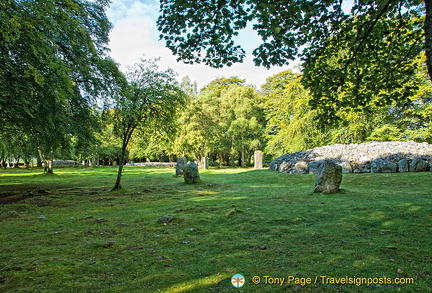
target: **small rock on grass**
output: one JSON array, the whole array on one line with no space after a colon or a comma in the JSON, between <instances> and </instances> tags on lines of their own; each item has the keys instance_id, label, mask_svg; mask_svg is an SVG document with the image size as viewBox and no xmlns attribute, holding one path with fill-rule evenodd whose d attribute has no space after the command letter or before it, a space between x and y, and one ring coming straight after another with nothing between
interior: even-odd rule
<instances>
[{"instance_id":1,"label":"small rock on grass","mask_svg":"<svg viewBox=\"0 0 432 293\"><path fill-rule=\"evenodd\" d=\"M105 242L102 246L104 248L110 248L114 247L115 243L114 241L109 241Z\"/></svg>"}]
</instances>

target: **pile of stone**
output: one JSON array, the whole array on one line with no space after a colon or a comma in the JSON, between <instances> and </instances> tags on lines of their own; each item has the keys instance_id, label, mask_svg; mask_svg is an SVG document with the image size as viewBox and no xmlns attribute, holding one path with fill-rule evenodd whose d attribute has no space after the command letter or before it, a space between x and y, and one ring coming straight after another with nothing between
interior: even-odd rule
<instances>
[{"instance_id":1,"label":"pile of stone","mask_svg":"<svg viewBox=\"0 0 432 293\"><path fill-rule=\"evenodd\" d=\"M331 160L341 166L344 173L368 173L405 172L413 172L432 171L432 145L427 143L405 142L372 142L368 143L344 145L340 144L325 146L285 155L273 160L270 165L271 170L292 174L298 173L302 174L318 172L323 161L327 159Z\"/></svg>"},{"instance_id":2,"label":"pile of stone","mask_svg":"<svg viewBox=\"0 0 432 293\"><path fill-rule=\"evenodd\" d=\"M176 166L176 163L174 162L143 162L141 163L133 163L129 164L132 166L149 167L161 167L172 168Z\"/></svg>"}]
</instances>

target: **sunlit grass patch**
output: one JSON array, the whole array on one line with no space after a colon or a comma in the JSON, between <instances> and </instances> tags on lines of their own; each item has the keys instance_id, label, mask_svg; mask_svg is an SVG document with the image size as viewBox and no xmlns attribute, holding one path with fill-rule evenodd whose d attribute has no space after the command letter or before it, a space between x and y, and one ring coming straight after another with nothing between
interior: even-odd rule
<instances>
[{"instance_id":1,"label":"sunlit grass patch","mask_svg":"<svg viewBox=\"0 0 432 293\"><path fill-rule=\"evenodd\" d=\"M115 168L92 168L58 169L55 176L40 175L41 170L13 170L14 176L7 176L8 170L0 170L0 194L45 191L15 202L0 205L0 264L0 290L13 292L239 292L230 283L230 277L239 272L246 277L243 292L269 292L281 290L300 292L362 292L366 291L391 292L427 291L431 284L431 262L432 195L429 190L432 173L406 174L345 174L342 184L343 192L332 195L316 194L312 192L315 179L313 175L284 175L266 170L236 169L213 169L201 172L202 181L198 184L188 185L170 169L143 168L135 167L125 168L122 191L110 192L115 180ZM314 284L303 286L291 283L276 288L269 284L252 284L252 276L292 277L313 277L323 275L337 277L353 276L364 277L414 277L415 285L373 285L369 286ZM16 190L17 184L26 188Z\"/></svg>"}]
</instances>

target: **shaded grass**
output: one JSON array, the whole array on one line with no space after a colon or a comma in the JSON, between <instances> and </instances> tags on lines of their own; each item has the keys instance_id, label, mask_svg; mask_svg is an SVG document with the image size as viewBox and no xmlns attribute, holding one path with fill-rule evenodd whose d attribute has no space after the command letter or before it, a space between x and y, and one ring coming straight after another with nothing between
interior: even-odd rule
<instances>
[{"instance_id":1,"label":"shaded grass","mask_svg":"<svg viewBox=\"0 0 432 293\"><path fill-rule=\"evenodd\" d=\"M26 192L43 189L47 193L22 199L15 203L0 205L0 290L11 292L239 292L362 292L371 290L381 292L427 292L432 287L431 276L432 251L431 242L432 214L430 184L432 173L382 174L345 174L342 185L343 191L335 195L312 194L315 178L311 175L284 175L266 170L228 169L203 171L201 184L185 185L182 178L175 178L173 170L133 167L125 169L123 180L124 189L117 192L109 192L115 180L116 168L76 169L57 169L54 176L41 175L41 170L24 170L0 171L0 194L13 193L17 196ZM283 286L264 284L264 276L310 278L323 275L331 277L414 277L414 285L376 285L366 286L323 284L318 283L304 286L285 282ZM240 290L230 285L230 279L236 272L246 276L246 284ZM258 285L251 283L251 277L260 275L262 283ZM170 215L173 220L165 222L157 220Z\"/></svg>"}]
</instances>

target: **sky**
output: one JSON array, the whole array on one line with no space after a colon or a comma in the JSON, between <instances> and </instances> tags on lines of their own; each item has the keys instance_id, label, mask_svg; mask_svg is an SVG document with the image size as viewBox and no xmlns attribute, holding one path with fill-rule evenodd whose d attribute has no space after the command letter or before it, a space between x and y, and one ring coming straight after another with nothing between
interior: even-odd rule
<instances>
[{"instance_id":1,"label":"sky","mask_svg":"<svg viewBox=\"0 0 432 293\"><path fill-rule=\"evenodd\" d=\"M188 75L192 82L196 81L199 89L200 89L218 77L227 77L236 76L243 79L246 79L246 83L255 85L258 88L265 83L266 78L288 69L295 70L299 64L293 64L289 66L279 67L274 67L268 70L263 67L256 67L253 63L252 50L259 45L260 39L251 29L242 33L239 38L239 44L242 45L248 55L243 63L237 64L219 69L215 69L202 64L197 64L189 65L182 62L177 62L175 57L165 45L164 41L159 41L159 32L157 31L156 22L159 15L159 0L113 0L107 12L108 19L113 23L114 27L110 34L110 42L111 56L116 62L120 64L120 68L125 71L127 67L136 63L142 58L162 58L159 62L161 68L165 68L170 67L179 74L179 82L184 76Z\"/></svg>"}]
</instances>

